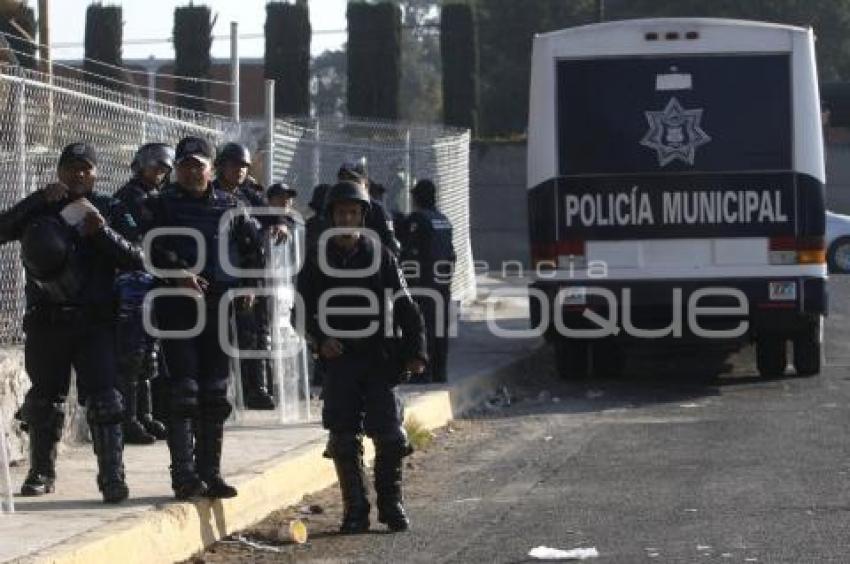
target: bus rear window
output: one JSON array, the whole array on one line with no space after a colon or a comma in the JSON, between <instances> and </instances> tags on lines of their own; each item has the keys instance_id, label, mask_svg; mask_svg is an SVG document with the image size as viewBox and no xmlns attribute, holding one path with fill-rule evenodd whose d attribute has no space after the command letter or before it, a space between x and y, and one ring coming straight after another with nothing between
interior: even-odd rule
<instances>
[{"instance_id":1,"label":"bus rear window","mask_svg":"<svg viewBox=\"0 0 850 564\"><path fill-rule=\"evenodd\" d=\"M690 172L784 171L791 170L792 136L790 61L788 55L713 55L652 58L629 58L582 60L560 60L557 64L557 102L559 171L561 175Z\"/></svg>"}]
</instances>

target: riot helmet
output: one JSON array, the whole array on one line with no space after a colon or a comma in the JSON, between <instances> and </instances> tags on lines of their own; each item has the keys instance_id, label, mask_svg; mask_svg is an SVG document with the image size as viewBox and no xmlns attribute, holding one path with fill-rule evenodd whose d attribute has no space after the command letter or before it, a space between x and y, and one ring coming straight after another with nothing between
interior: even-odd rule
<instances>
[{"instance_id":1,"label":"riot helmet","mask_svg":"<svg viewBox=\"0 0 850 564\"><path fill-rule=\"evenodd\" d=\"M436 206L436 187L432 181L427 179L423 179L418 181L411 190L415 202L421 207L430 208Z\"/></svg>"},{"instance_id":2,"label":"riot helmet","mask_svg":"<svg viewBox=\"0 0 850 564\"><path fill-rule=\"evenodd\" d=\"M170 145L163 143L148 143L139 147L135 154L130 166L132 171L137 174L145 167L158 165L173 170L175 157L174 150Z\"/></svg>"},{"instance_id":3,"label":"riot helmet","mask_svg":"<svg viewBox=\"0 0 850 564\"><path fill-rule=\"evenodd\" d=\"M363 210L363 216L364 220L371 207L370 198L366 188L360 183L349 181L341 181L330 188L327 193L324 210L327 218L333 219L333 206L339 202L348 201L356 202L360 204Z\"/></svg>"},{"instance_id":4,"label":"riot helmet","mask_svg":"<svg viewBox=\"0 0 850 564\"><path fill-rule=\"evenodd\" d=\"M232 162L237 163L243 166L251 166L252 162L250 152L246 146L239 143L229 142L222 147L218 154L214 164L219 166L227 162Z\"/></svg>"}]
</instances>

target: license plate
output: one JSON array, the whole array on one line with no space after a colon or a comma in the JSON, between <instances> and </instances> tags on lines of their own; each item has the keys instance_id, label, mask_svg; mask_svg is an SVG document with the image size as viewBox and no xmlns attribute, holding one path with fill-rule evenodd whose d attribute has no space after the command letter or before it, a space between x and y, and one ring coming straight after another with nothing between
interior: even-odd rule
<instances>
[{"instance_id":1,"label":"license plate","mask_svg":"<svg viewBox=\"0 0 850 564\"><path fill-rule=\"evenodd\" d=\"M582 287L568 287L561 290L562 302L563 305L586 305L586 288Z\"/></svg>"},{"instance_id":2,"label":"license plate","mask_svg":"<svg viewBox=\"0 0 850 564\"><path fill-rule=\"evenodd\" d=\"M773 301L795 301L797 298L797 286L795 281L784 281L780 282L769 282L769 299Z\"/></svg>"}]
</instances>

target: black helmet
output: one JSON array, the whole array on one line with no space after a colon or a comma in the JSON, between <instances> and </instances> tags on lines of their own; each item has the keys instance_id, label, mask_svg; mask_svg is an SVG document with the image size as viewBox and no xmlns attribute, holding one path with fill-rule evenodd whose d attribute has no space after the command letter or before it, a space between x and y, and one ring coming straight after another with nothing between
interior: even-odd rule
<instances>
[{"instance_id":1,"label":"black helmet","mask_svg":"<svg viewBox=\"0 0 850 564\"><path fill-rule=\"evenodd\" d=\"M251 166L252 162L250 152L247 147L239 143L231 142L224 145L218 153L217 157L214 164L217 166L227 162L235 162L245 166Z\"/></svg>"},{"instance_id":2,"label":"black helmet","mask_svg":"<svg viewBox=\"0 0 850 564\"><path fill-rule=\"evenodd\" d=\"M365 187L360 183L349 181L342 181L329 188L325 202L325 211L328 215L332 214L333 205L342 201L352 201L360 203L363 208L364 216L370 210L370 197Z\"/></svg>"},{"instance_id":3,"label":"black helmet","mask_svg":"<svg viewBox=\"0 0 850 564\"><path fill-rule=\"evenodd\" d=\"M421 205L430 207L436 205L436 187L432 181L427 179L419 180L411 190L411 194L413 194L415 201Z\"/></svg>"},{"instance_id":4,"label":"black helmet","mask_svg":"<svg viewBox=\"0 0 850 564\"><path fill-rule=\"evenodd\" d=\"M66 265L73 244L69 227L59 218L51 216L41 216L31 221L25 229L21 238L21 252L24 265L29 274L38 281L48 281L59 275Z\"/></svg>"},{"instance_id":5,"label":"black helmet","mask_svg":"<svg viewBox=\"0 0 850 564\"><path fill-rule=\"evenodd\" d=\"M367 182L368 178L368 174L366 166L366 161L365 157L363 157L357 161L349 161L343 162L337 174L338 181L344 181Z\"/></svg>"},{"instance_id":6,"label":"black helmet","mask_svg":"<svg viewBox=\"0 0 850 564\"><path fill-rule=\"evenodd\" d=\"M320 184L315 186L312 193L311 200L307 205L317 213L320 213L324 210L327 191L332 187L328 184Z\"/></svg>"},{"instance_id":7,"label":"black helmet","mask_svg":"<svg viewBox=\"0 0 850 564\"><path fill-rule=\"evenodd\" d=\"M147 166L160 165L172 170L174 166L174 161L175 155L174 150L170 145L163 143L148 143L139 147L135 154L130 166L132 171L137 173Z\"/></svg>"}]
</instances>

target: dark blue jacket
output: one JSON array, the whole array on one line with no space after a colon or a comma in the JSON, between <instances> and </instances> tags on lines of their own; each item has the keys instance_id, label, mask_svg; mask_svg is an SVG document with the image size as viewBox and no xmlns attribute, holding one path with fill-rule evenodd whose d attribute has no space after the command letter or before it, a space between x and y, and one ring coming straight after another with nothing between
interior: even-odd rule
<instances>
[{"instance_id":1,"label":"dark blue jacket","mask_svg":"<svg viewBox=\"0 0 850 564\"><path fill-rule=\"evenodd\" d=\"M114 281L116 269L135 270L143 268L142 252L118 233L124 230L127 217L111 196L96 192L92 192L85 196L98 210L107 222L107 226L88 237L82 237L75 230L70 229L76 261L86 282L76 294L59 303L45 293L27 271L25 289L27 309L39 306L61 305L100 306L108 307L115 304ZM0 244L19 240L27 226L33 219L46 215L58 216L63 207L71 201L67 199L52 203L47 202L42 190L28 196L10 208L0 213Z\"/></svg>"},{"instance_id":2,"label":"dark blue jacket","mask_svg":"<svg viewBox=\"0 0 850 564\"><path fill-rule=\"evenodd\" d=\"M201 236L206 247L206 251L200 274L210 283L208 294L222 294L231 288L253 284L252 280L242 279L225 271L219 256L220 237L224 237L222 244L232 265L241 268L258 268L262 266L253 262L262 243L258 225L241 207L233 195L209 185L204 195L199 198L194 197L177 184L173 183L165 187L157 197L150 198L146 205L152 216L151 227L179 227L195 229ZM196 241L189 236L158 236L152 243L152 261L155 267L166 269L187 268L196 264L200 255ZM220 227L223 215L231 213L233 219L226 224L220 233Z\"/></svg>"}]
</instances>

